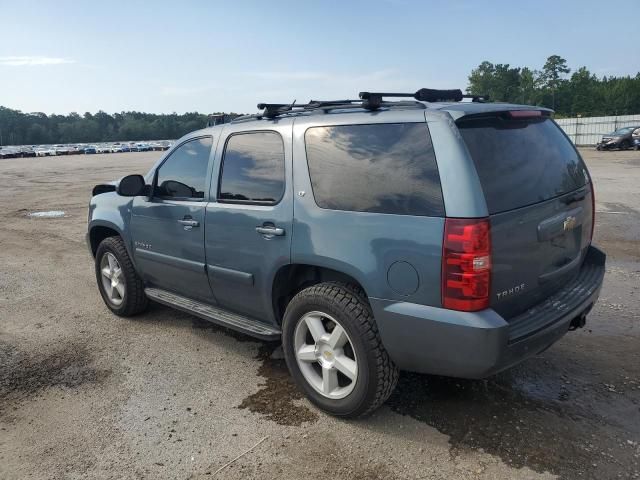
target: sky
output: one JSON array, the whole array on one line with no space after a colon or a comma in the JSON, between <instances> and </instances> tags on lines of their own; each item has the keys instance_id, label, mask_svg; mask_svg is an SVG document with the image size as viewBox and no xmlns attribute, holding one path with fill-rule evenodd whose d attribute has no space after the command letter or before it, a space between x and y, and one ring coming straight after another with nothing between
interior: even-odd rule
<instances>
[{"instance_id":1,"label":"sky","mask_svg":"<svg viewBox=\"0 0 640 480\"><path fill-rule=\"evenodd\" d=\"M63 113L104 110L109 113L134 110L156 113L199 111L206 114L217 111L253 113L258 102L282 102L356 98L359 91L415 91L420 88L466 88L469 72L483 61L541 68L547 57L555 53L565 58L572 70L584 65L598 75L635 75L640 69L637 15L613 14L602 1L502 1L430 0L332 1L242 1L155 1L61 1L0 0L0 105L28 112ZM640 0L617 0L614 12L638 12Z\"/></svg>"}]
</instances>

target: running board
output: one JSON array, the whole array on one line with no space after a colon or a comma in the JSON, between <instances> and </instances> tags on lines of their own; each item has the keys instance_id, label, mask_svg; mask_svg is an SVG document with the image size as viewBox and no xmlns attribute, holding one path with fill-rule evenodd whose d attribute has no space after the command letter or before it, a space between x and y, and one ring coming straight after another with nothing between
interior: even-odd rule
<instances>
[{"instance_id":1,"label":"running board","mask_svg":"<svg viewBox=\"0 0 640 480\"><path fill-rule=\"evenodd\" d=\"M150 299L162 304L187 312L222 326L265 340L279 340L281 335L281 331L274 327L238 314L232 313L210 305L197 301L163 290L155 288L145 288L145 293Z\"/></svg>"}]
</instances>

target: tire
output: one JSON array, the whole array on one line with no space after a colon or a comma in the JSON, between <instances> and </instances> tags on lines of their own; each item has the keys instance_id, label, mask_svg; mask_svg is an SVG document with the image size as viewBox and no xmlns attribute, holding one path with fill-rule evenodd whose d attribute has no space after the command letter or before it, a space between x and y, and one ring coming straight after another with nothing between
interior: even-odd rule
<instances>
[{"instance_id":1,"label":"tire","mask_svg":"<svg viewBox=\"0 0 640 480\"><path fill-rule=\"evenodd\" d=\"M122 238L118 236L105 238L98 246L95 258L95 271L99 291L107 307L118 316L127 317L144 312L148 307L149 302L144 292L144 285L137 273L129 256ZM121 289L111 286L112 294L107 290L107 286L110 282L108 276L103 274L103 270L111 265L110 259L115 258L120 271L118 275L114 273L118 269L110 268L111 276L116 275L116 284L121 286Z\"/></svg>"},{"instance_id":2,"label":"tire","mask_svg":"<svg viewBox=\"0 0 640 480\"><path fill-rule=\"evenodd\" d=\"M619 148L621 150L627 150L630 146L630 142L627 140L625 140L620 143Z\"/></svg>"},{"instance_id":3,"label":"tire","mask_svg":"<svg viewBox=\"0 0 640 480\"><path fill-rule=\"evenodd\" d=\"M385 402L394 390L398 379L398 371L383 346L370 306L362 289L353 285L337 282L327 282L312 286L301 291L291 300L284 314L282 340L285 359L294 381L314 405L326 412L339 417L350 418L365 416L371 413ZM346 335L345 344L336 346L327 343L338 332L341 327ZM316 341L319 332L324 333L320 338L325 340ZM335 376L336 381L325 380ZM342 372L348 372L352 377L347 376ZM321 324L324 330L317 330Z\"/></svg>"}]
</instances>

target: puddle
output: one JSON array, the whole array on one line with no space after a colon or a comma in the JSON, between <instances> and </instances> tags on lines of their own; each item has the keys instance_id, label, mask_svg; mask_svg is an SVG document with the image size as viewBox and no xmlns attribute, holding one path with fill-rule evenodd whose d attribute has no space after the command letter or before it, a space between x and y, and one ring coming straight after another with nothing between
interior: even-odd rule
<instances>
[{"instance_id":1,"label":"puddle","mask_svg":"<svg viewBox=\"0 0 640 480\"><path fill-rule=\"evenodd\" d=\"M261 414L280 425L293 426L299 426L306 422L314 422L319 418L317 413L302 405L296 405L295 401L303 398L303 394L296 387L289 373L284 359L273 353L279 348L279 343L264 343L260 348L257 358L263 362L257 373L266 379L259 391L244 399L238 408L243 409L248 409L253 412Z\"/></svg>"},{"instance_id":2,"label":"puddle","mask_svg":"<svg viewBox=\"0 0 640 480\"><path fill-rule=\"evenodd\" d=\"M49 211L31 212L27 213L27 216L33 218L61 218L65 216L65 212L60 210L51 210L53 211Z\"/></svg>"},{"instance_id":3,"label":"puddle","mask_svg":"<svg viewBox=\"0 0 640 480\"><path fill-rule=\"evenodd\" d=\"M572 399L585 391L552 379L545 382L513 370L489 379L474 381L406 373L401 374L398 387L386 404L395 412L410 416L435 428L449 436L453 452L465 449L481 450L501 458L505 463L517 468L527 467L539 472L550 472L564 479L583 478L614 478L617 473L623 471L625 462L631 462L632 452L619 448L629 437L629 433L607 424L600 418L574 405Z\"/></svg>"},{"instance_id":4,"label":"puddle","mask_svg":"<svg viewBox=\"0 0 640 480\"><path fill-rule=\"evenodd\" d=\"M53 387L76 388L86 383L93 383L102 381L110 372L96 369L91 366L92 360L91 354L84 345L69 344L47 352L38 350L31 352L22 351L15 346L5 342L0 342L0 413L10 402L23 400L35 395L45 388Z\"/></svg>"}]
</instances>

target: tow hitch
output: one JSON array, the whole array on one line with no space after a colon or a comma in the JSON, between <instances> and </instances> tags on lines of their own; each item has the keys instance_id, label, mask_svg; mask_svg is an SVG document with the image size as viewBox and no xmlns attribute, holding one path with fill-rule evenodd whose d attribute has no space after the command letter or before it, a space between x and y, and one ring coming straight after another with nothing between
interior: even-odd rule
<instances>
[{"instance_id":1,"label":"tow hitch","mask_svg":"<svg viewBox=\"0 0 640 480\"><path fill-rule=\"evenodd\" d=\"M591 305L586 309L579 315L572 320L569 327L569 331L572 331L585 326L586 322L586 317L593 305Z\"/></svg>"}]
</instances>

